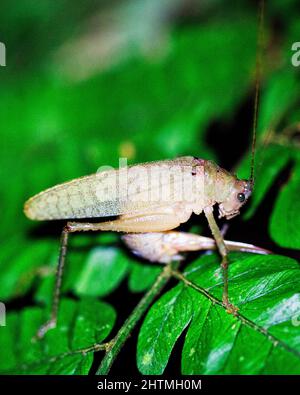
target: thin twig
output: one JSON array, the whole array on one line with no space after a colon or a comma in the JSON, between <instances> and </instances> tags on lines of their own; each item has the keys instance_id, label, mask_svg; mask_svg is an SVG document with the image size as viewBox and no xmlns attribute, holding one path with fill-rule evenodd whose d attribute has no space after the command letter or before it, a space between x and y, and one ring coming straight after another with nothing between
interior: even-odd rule
<instances>
[{"instance_id":1,"label":"thin twig","mask_svg":"<svg viewBox=\"0 0 300 395\"><path fill-rule=\"evenodd\" d=\"M173 262L166 266L157 278L155 282L151 288L144 296L120 329L114 339L112 339L104 357L96 373L98 375L103 375L108 374L113 363L116 357L138 322L142 316L172 276L173 270L176 270L179 264L178 262Z\"/></svg>"},{"instance_id":2,"label":"thin twig","mask_svg":"<svg viewBox=\"0 0 300 395\"><path fill-rule=\"evenodd\" d=\"M69 351L56 355L47 357L34 362L24 363L23 363L18 366L18 370L23 370L21 371L27 370L31 368L31 369L42 364L46 364L53 363L57 361L65 358L71 356L80 354L85 355L89 353L90 352L94 352L103 350L107 350L108 347L110 342L106 342L108 343L96 344L85 348ZM10 374L10 370L5 373Z\"/></svg>"}]
</instances>

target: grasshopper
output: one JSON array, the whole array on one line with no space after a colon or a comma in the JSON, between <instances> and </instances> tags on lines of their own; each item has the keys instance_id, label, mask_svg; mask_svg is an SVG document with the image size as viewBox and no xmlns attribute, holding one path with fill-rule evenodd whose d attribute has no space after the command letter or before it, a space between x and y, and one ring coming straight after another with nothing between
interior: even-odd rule
<instances>
[{"instance_id":1,"label":"grasshopper","mask_svg":"<svg viewBox=\"0 0 300 395\"><path fill-rule=\"evenodd\" d=\"M47 330L56 326L61 283L67 249L69 233L89 231L106 231L123 232L122 240L135 254L152 261L163 263L184 259L180 252L217 248L222 258L221 264L223 271L224 285L223 302L228 311L234 313L236 308L228 301L228 250L242 250L259 253L268 253L264 249L247 244L225 241L214 218L213 207L218 204L219 216L230 219L239 214L240 208L245 204L252 192L252 180L240 180L211 161L188 156L170 160L151 162L132 166L127 169L109 170L80 178L50 188L30 198L25 204L24 210L27 217L33 220L79 219L117 216L118 218L102 222L67 222L62 232L59 260L51 319L41 329L38 335L42 336ZM188 220L193 213L198 214L204 212L214 239L206 238L193 234L172 230Z\"/></svg>"},{"instance_id":2,"label":"grasshopper","mask_svg":"<svg viewBox=\"0 0 300 395\"><path fill-rule=\"evenodd\" d=\"M122 240L133 253L152 262L165 263L183 259L183 252L217 248L220 254L224 285L223 294L223 304L229 313L236 314L237 308L230 303L228 292L228 250L240 250L257 253L268 254L267 250L248 244L225 241L214 217L214 207L218 206L219 218L224 217L229 220L239 214L241 208L248 200L253 190L254 182L254 158L256 138L256 123L258 102L259 78L257 74L253 132L251 173L248 180L241 180L211 161L190 156L135 165L125 168L107 170L73 180L50 188L32 197L25 203L24 210L26 216L32 220L68 220L62 232L54 296L50 320L39 329L38 336L42 337L48 330L56 326L62 278L70 233L90 231L107 231L122 232ZM214 239L175 230L183 223L187 222L193 213L198 215L204 213ZM83 221L84 219L114 217L102 222ZM263 13L261 12L260 27Z\"/></svg>"}]
</instances>

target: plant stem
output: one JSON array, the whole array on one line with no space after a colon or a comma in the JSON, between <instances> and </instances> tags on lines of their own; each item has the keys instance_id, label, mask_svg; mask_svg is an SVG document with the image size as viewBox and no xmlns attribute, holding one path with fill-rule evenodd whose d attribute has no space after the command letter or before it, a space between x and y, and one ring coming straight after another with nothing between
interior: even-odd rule
<instances>
[{"instance_id":1,"label":"plant stem","mask_svg":"<svg viewBox=\"0 0 300 395\"><path fill-rule=\"evenodd\" d=\"M151 304L156 297L167 283L172 276L173 270L177 269L179 264L178 262L174 262L167 265L159 275L151 288L144 296L140 301L118 332L115 338L110 342L110 346L107 351L96 373L98 375L103 375L108 374L113 363L116 357L138 322L142 316Z\"/></svg>"},{"instance_id":2,"label":"plant stem","mask_svg":"<svg viewBox=\"0 0 300 395\"><path fill-rule=\"evenodd\" d=\"M172 272L172 276L181 281L188 286L194 289L200 293L204 296L208 298L213 304L216 304L222 307L224 307L223 303L212 295L205 289L199 286L191 281L180 272L176 270L173 270Z\"/></svg>"}]
</instances>

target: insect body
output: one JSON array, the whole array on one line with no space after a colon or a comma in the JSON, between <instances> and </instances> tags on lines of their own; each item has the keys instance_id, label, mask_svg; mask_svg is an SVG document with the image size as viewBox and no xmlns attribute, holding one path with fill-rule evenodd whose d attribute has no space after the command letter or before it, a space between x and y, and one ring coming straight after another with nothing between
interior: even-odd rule
<instances>
[{"instance_id":1,"label":"insect body","mask_svg":"<svg viewBox=\"0 0 300 395\"><path fill-rule=\"evenodd\" d=\"M56 324L59 290L66 252L69 233L83 231L110 231L125 232L123 238L128 247L135 253L151 261L168 262L174 259L182 259L179 252L205 248L208 241L211 249L216 245L222 257L222 266L224 270L224 289L223 302L230 311L235 312L228 299L227 250L237 248L237 246L224 241L213 214L213 206L217 203L219 210L219 217L231 218L237 215L251 194L251 181L240 180L235 176L210 161L189 156L175 159L153 162L132 166L127 169L111 170L80 178L55 186L36 195L26 202L24 210L28 218L35 220L46 220L65 219L72 220L92 218L117 217L103 222L68 222L63 231L54 304L50 322L41 330L40 335ZM189 219L192 213L199 214L204 212L215 241L198 239L202 237L181 232L169 232ZM267 251L246 244L246 250L262 253Z\"/></svg>"},{"instance_id":2,"label":"insect body","mask_svg":"<svg viewBox=\"0 0 300 395\"><path fill-rule=\"evenodd\" d=\"M102 223L103 230L109 230L131 232L164 231L176 228L179 224L187 221L192 213L199 214L207 207L212 207L215 203L219 203L219 216L229 219L238 214L240 208L247 200L251 193L251 187L250 182L238 179L212 162L192 157L183 157L178 159L152 162L129 167L128 171L120 170L111 170L67 182L46 190L28 200L25 204L25 213L29 219L38 220L71 219L94 218L113 216L121 216L118 220ZM122 177L127 178L125 183Z\"/></svg>"}]
</instances>

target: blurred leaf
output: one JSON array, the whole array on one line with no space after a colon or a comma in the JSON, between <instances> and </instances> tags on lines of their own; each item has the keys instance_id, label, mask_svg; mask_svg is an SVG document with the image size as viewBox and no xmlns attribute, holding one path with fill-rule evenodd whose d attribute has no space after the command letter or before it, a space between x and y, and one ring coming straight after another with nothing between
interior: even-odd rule
<instances>
[{"instance_id":1,"label":"blurred leaf","mask_svg":"<svg viewBox=\"0 0 300 395\"><path fill-rule=\"evenodd\" d=\"M131 268L128 283L129 288L131 292L142 292L150 288L161 271L161 267L153 264L152 265L148 265L144 263L140 263L132 262L130 266Z\"/></svg>"},{"instance_id":2,"label":"blurred leaf","mask_svg":"<svg viewBox=\"0 0 300 395\"><path fill-rule=\"evenodd\" d=\"M251 198L247 204L244 217L246 219L250 218L255 212L257 208L264 198L266 194L272 185L276 178L287 164L291 156L289 147L272 144L264 147L259 147L256 151L255 164L255 183L253 192ZM249 179L250 173L250 157L246 155L238 169L238 174L240 178Z\"/></svg>"},{"instance_id":3,"label":"blurred leaf","mask_svg":"<svg viewBox=\"0 0 300 395\"><path fill-rule=\"evenodd\" d=\"M49 240L41 240L33 247L24 240L15 238L10 240L2 250L2 258L0 262L1 276L0 300L4 301L12 298L19 297L26 293L39 273L39 271L48 266L51 254L53 251L53 244L49 243Z\"/></svg>"},{"instance_id":4,"label":"blurred leaf","mask_svg":"<svg viewBox=\"0 0 300 395\"><path fill-rule=\"evenodd\" d=\"M270 78L263 92L260 103L259 112L258 132L267 134L268 130L276 130L279 123L293 107L296 103L299 97L298 93L300 88L300 81L296 73L289 64L284 68L274 73Z\"/></svg>"},{"instance_id":5,"label":"blurred leaf","mask_svg":"<svg viewBox=\"0 0 300 395\"><path fill-rule=\"evenodd\" d=\"M229 293L233 304L239 307L239 312L254 324L249 326L243 320L228 313L221 307L213 303L197 291L180 284L159 299L148 312L139 335L138 350L138 366L141 373L156 374L163 372L175 343L187 324L191 322L186 335L182 356L182 374L219 374L300 373L300 338L296 336L293 320L300 312L300 268L296 261L286 257L272 255L266 256L231 253ZM222 283L218 257L213 254L203 256L188 267L185 272L187 278L202 287L220 300L222 296ZM265 328L272 335L276 337L276 346L270 337L258 331L258 326Z\"/></svg>"},{"instance_id":6,"label":"blurred leaf","mask_svg":"<svg viewBox=\"0 0 300 395\"><path fill-rule=\"evenodd\" d=\"M74 286L75 291L80 295L103 296L113 291L122 280L126 274L128 269L128 259L120 249L113 247L95 247L89 254L89 256L78 276L77 280Z\"/></svg>"},{"instance_id":7,"label":"blurred leaf","mask_svg":"<svg viewBox=\"0 0 300 395\"><path fill-rule=\"evenodd\" d=\"M300 249L300 218L299 214L300 210L300 201L299 197L300 191L300 165L298 163L293 170L289 181L284 185L282 187L279 193L271 218L269 227L271 236L276 243L283 247L289 248Z\"/></svg>"},{"instance_id":8,"label":"blurred leaf","mask_svg":"<svg viewBox=\"0 0 300 395\"><path fill-rule=\"evenodd\" d=\"M87 297L78 303L67 299L62 300L59 316L58 327L49 331L41 341L34 341L33 338L41 324L46 320L46 316L41 309L34 307L27 308L20 313L12 313L8 314L6 327L1 328L0 335L0 348L5 351L6 358L0 359L0 369L2 373L19 374L87 374L91 366L93 359L92 353L74 353L75 350L88 347L96 343L102 342L109 334L114 324L116 314L110 305Z\"/></svg>"}]
</instances>

